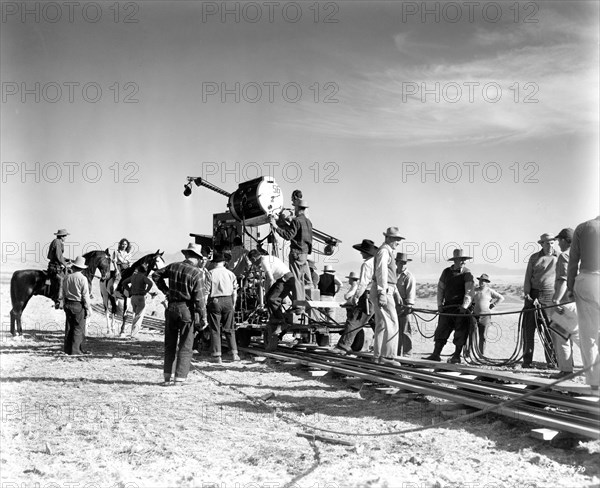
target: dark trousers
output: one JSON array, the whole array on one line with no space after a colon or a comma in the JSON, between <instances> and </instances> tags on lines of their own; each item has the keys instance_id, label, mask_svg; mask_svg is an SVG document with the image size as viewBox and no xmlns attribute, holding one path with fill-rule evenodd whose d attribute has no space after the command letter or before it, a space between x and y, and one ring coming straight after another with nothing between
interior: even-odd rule
<instances>
[{"instance_id":1,"label":"dark trousers","mask_svg":"<svg viewBox=\"0 0 600 488\"><path fill-rule=\"evenodd\" d=\"M276 281L268 290L265 298L267 307L269 311L271 318L275 319L278 321L284 321L284 316L282 310L282 304L284 299L289 296L292 295L296 287L297 279L290 274L290 273Z\"/></svg>"},{"instance_id":2,"label":"dark trousers","mask_svg":"<svg viewBox=\"0 0 600 488\"><path fill-rule=\"evenodd\" d=\"M454 332L453 344L454 342L456 349L454 354L460 354L467 340L469 332L469 327L471 319L470 315L465 314L458 316L450 316L440 315L437 327L434 334L434 339L436 348L441 350L446 343L453 330ZM451 314L459 314L460 310L460 305L449 305L444 307L443 312Z\"/></svg>"},{"instance_id":3,"label":"dark trousers","mask_svg":"<svg viewBox=\"0 0 600 488\"><path fill-rule=\"evenodd\" d=\"M232 353L237 353L237 345L235 337L234 314L234 306L231 296L224 296L220 297L212 297L208 299L207 310L208 320L211 336L211 355L214 357L221 357L221 334L224 333L228 341Z\"/></svg>"},{"instance_id":4,"label":"dark trousers","mask_svg":"<svg viewBox=\"0 0 600 488\"><path fill-rule=\"evenodd\" d=\"M50 279L50 283L49 298L57 302L63 302L63 283L65 276L65 271L60 264L50 263L48 267L48 274Z\"/></svg>"},{"instance_id":5,"label":"dark trousers","mask_svg":"<svg viewBox=\"0 0 600 488\"><path fill-rule=\"evenodd\" d=\"M85 311L82 303L68 300L64 306L64 311L66 316L65 327L64 352L69 355L83 353L82 346L85 339Z\"/></svg>"},{"instance_id":6,"label":"dark trousers","mask_svg":"<svg viewBox=\"0 0 600 488\"><path fill-rule=\"evenodd\" d=\"M165 315L165 337L164 370L165 377L171 376L174 369L176 379L186 379L189 372L191 362L194 334L191 311L185 302L170 302Z\"/></svg>"},{"instance_id":7,"label":"dark trousers","mask_svg":"<svg viewBox=\"0 0 600 488\"><path fill-rule=\"evenodd\" d=\"M556 364L551 336L547 326L549 320L545 310L536 310L533 301L525 300L525 304L523 310L522 328L523 332L523 345L524 349L523 356L523 364L531 363L533 359L535 334L537 328L543 341L544 347L544 354L548 365L552 365ZM539 303L543 306L551 304L551 299L553 295L553 290L543 290L531 289L530 294L532 300L538 299Z\"/></svg>"},{"instance_id":8,"label":"dark trousers","mask_svg":"<svg viewBox=\"0 0 600 488\"><path fill-rule=\"evenodd\" d=\"M410 320L410 316L403 311L405 307L397 307L397 311L399 328L398 356L410 356L412 353L412 326Z\"/></svg>"}]
</instances>

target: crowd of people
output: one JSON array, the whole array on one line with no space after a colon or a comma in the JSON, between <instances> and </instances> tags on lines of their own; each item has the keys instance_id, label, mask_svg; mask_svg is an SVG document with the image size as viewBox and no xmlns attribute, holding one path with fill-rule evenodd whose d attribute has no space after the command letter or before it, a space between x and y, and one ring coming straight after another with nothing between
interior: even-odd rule
<instances>
[{"instance_id":1,"label":"crowd of people","mask_svg":"<svg viewBox=\"0 0 600 488\"><path fill-rule=\"evenodd\" d=\"M239 361L235 335L235 309L240 282L258 269L266 279L265 305L269 312L266 347L273 350L285 327L284 304L288 297L294 314L303 314L307 290L319 290L320 301L334 301L343 284L327 264L319 277L309 256L312 252L312 224L306 213L309 204L295 191L293 219L271 218L270 223L274 232L291 243L287 262L260 249L246 250L238 236L228 255L216 251L210 260L200 244L191 244L181 251L185 259L154 272L150 281L144 268L137 271L124 283L131 296L135 314L131 335L135 337L140 329L146 296L154 282L167 298L164 373L165 386L184 384L189 371L194 333L209 326L211 338L211 359L221 363L221 336L226 335L232 361ZM573 343L580 347L587 383L597 392L600 376L598 353L600 314L600 216L576 227L563 229L556 235L544 233L538 242L542 248L530 257L524 278L523 349L522 368L532 367L536 329L540 335L548 368L559 368L553 377L560 378L573 372ZM349 353L356 336L374 317L373 361L382 364L398 364L397 357L412 355L413 311L416 295L416 281L408 266L411 258L399 250L403 238L398 227L388 227L380 247L368 238L353 246L362 256L360 272L347 275L349 288L344 297L347 314L344 331L333 351L339 354ZM453 263L442 271L437 287L438 322L434 335L434 348L427 360L440 362L442 351L452 333L455 349L448 362L459 364L469 335L474 328L478 331L477 351L484 355L486 333L491 321L492 309L504 300L490 285L490 277L485 273L475 279L465 263L473 257L465 255L462 249L455 249L448 261ZM65 274L64 240L69 232L60 228L50 246L48 271L55 279L52 289L57 308L64 307L66 316L65 349L66 354L84 354L82 347L85 318L90 312L89 286L79 271L86 268L81 256L72 263L73 274ZM120 270L130 265L130 242L122 238L113 257Z\"/></svg>"}]
</instances>

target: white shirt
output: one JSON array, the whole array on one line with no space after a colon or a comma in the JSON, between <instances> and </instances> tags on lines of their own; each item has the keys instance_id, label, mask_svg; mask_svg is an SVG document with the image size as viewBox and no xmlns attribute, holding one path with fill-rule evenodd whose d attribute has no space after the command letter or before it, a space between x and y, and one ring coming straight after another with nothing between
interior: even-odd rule
<instances>
[{"instance_id":1,"label":"white shirt","mask_svg":"<svg viewBox=\"0 0 600 488\"><path fill-rule=\"evenodd\" d=\"M286 274L290 273L290 268L282 260L275 256L268 255L266 256L261 256L260 264L262 269L268 276L272 276L274 281L276 281L281 278Z\"/></svg>"}]
</instances>

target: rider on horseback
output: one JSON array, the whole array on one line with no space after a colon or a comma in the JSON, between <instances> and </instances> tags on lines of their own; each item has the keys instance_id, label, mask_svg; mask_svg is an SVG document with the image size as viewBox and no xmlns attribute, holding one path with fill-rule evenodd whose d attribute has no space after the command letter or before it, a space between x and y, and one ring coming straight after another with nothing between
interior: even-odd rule
<instances>
[{"instance_id":1,"label":"rider on horseback","mask_svg":"<svg viewBox=\"0 0 600 488\"><path fill-rule=\"evenodd\" d=\"M54 300L56 309L62 309L64 304L63 297L63 287L62 285L66 272L70 260L64 257L64 241L68 233L66 229L60 229L55 233L56 237L50 244L48 254L49 263L48 266L48 273L50 280L50 298Z\"/></svg>"}]
</instances>

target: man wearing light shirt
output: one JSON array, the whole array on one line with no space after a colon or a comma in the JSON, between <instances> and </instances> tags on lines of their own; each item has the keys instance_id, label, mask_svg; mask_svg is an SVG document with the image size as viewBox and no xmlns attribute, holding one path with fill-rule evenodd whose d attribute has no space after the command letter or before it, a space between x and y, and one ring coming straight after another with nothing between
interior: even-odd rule
<instances>
[{"instance_id":1,"label":"man wearing light shirt","mask_svg":"<svg viewBox=\"0 0 600 488\"><path fill-rule=\"evenodd\" d=\"M62 295L65 301L64 310L66 316L65 329L64 352L69 355L77 355L86 354L82 347L85 339L85 319L91 314L90 303L89 287L87 278L80 272L87 267L82 256L78 256L72 265L73 272L66 276L62 284Z\"/></svg>"},{"instance_id":2,"label":"man wearing light shirt","mask_svg":"<svg viewBox=\"0 0 600 488\"><path fill-rule=\"evenodd\" d=\"M548 368L554 368L556 364L551 336L546 324L550 323L545 309L536 310L536 303L543 307L552 305L552 297L554 293L555 273L556 262L558 257L554 246L555 239L553 234L544 233L537 242L543 247L540 251L535 253L529 258L524 281L524 289L525 301L523 311L523 337L524 347L522 368L528 368L532 367L535 331L537 329L544 342L544 351Z\"/></svg>"},{"instance_id":3,"label":"man wearing light shirt","mask_svg":"<svg viewBox=\"0 0 600 488\"><path fill-rule=\"evenodd\" d=\"M374 271L374 257L378 249L372 240L365 239L360 243L352 247L360 252L363 260L360 270L358 285L353 295L350 299L350 303L354 308L352 317L348 322L344 331L339 340L337 345L332 351L339 354L346 354L351 351L351 347L358 333L369 321L373 315L373 305L369 298L369 287L372 283Z\"/></svg>"},{"instance_id":4,"label":"man wearing light shirt","mask_svg":"<svg viewBox=\"0 0 600 488\"><path fill-rule=\"evenodd\" d=\"M579 323L579 329L582 359L584 368L594 365L586 374L586 383L591 386L593 393L597 396L600 380L600 366L598 365L600 333L600 216L580 224L574 230L567 273L567 280L568 298L575 298Z\"/></svg>"},{"instance_id":5,"label":"man wearing light shirt","mask_svg":"<svg viewBox=\"0 0 600 488\"><path fill-rule=\"evenodd\" d=\"M206 308L211 335L211 355L214 362L221 363L221 331L225 334L230 347L233 361L239 361L235 332L235 322L234 317L238 283L235 275L225 267L226 258L223 254L217 253L213 257L214 268L207 273L206 286L208 293L208 299Z\"/></svg>"},{"instance_id":6,"label":"man wearing light shirt","mask_svg":"<svg viewBox=\"0 0 600 488\"><path fill-rule=\"evenodd\" d=\"M394 358L397 354L398 344L398 320L394 296L396 292L397 276L395 258L396 253L401 241L404 237L400 236L398 227L389 227L384 234L386 240L379 248L375 257L374 268L374 277L370 295L374 298L375 321L373 360L381 364L397 364Z\"/></svg>"},{"instance_id":7,"label":"man wearing light shirt","mask_svg":"<svg viewBox=\"0 0 600 488\"><path fill-rule=\"evenodd\" d=\"M293 294L296 284L296 279L288 267L282 260L275 256L267 255L262 255L258 250L254 249L249 252L248 257L252 266L259 266L264 273L266 279L265 288L268 290L265 296L266 305L270 315L269 322L267 325L267 349L270 350L277 348L277 331L280 330L284 322L284 315L282 311L283 300Z\"/></svg>"}]
</instances>

